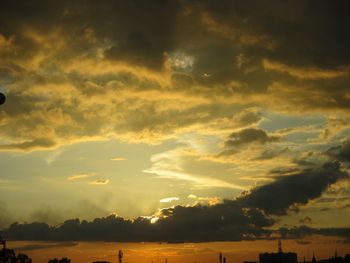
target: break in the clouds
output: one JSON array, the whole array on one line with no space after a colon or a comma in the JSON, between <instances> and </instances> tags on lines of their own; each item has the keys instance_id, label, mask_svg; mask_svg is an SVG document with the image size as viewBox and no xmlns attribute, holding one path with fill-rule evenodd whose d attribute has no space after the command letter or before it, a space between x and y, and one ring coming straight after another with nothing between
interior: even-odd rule
<instances>
[{"instance_id":1,"label":"break in the clouds","mask_svg":"<svg viewBox=\"0 0 350 263\"><path fill-rule=\"evenodd\" d=\"M177 197L166 197L168 198L164 198L160 200L160 203L169 203L175 201L177 201L181 198Z\"/></svg>"},{"instance_id":2,"label":"break in the clouds","mask_svg":"<svg viewBox=\"0 0 350 263\"><path fill-rule=\"evenodd\" d=\"M277 234L285 238L300 238L310 234L330 235L349 238L349 228L337 228L319 229L307 227L303 225L297 228L290 229L286 228L274 229L273 227L277 221L273 216L293 211L297 213L299 207L304 205L317 198L330 186L341 180L349 180L349 174L342 168L340 163L336 158L325 163L315 164L313 168L306 168L288 175L284 174L275 175L275 181L257 187L233 200L225 200L219 203L207 206L200 205L190 206L184 206L178 205L174 207L162 209L155 215L148 217L140 217L133 220L128 220L114 215L104 218L97 218L90 222L75 219L66 221L59 227L49 227L46 223L14 224L2 232L6 237L13 238L47 240L103 240L126 241L164 241L177 242L227 240L233 241L266 238L271 237ZM177 196L160 199L160 202L167 203L180 200ZM299 223L304 224L312 220L308 217ZM346 149L345 145L340 149Z\"/></svg>"},{"instance_id":3,"label":"break in the clouds","mask_svg":"<svg viewBox=\"0 0 350 263\"><path fill-rule=\"evenodd\" d=\"M53 228L47 226L55 223L52 216L43 216L43 206L64 214L67 204L77 207L76 212L62 217L62 221L72 217L95 219L92 223L69 221L63 225L79 230L76 238L96 238L85 233L89 229L99 229L106 222L117 229L122 225L125 233L145 233L139 240L221 240L268 236L277 223L290 224L289 233L307 216L313 219L315 229L350 226L342 219L347 217L350 193L347 188L349 161L350 50L348 1L270 1L268 5L259 0L237 1L187 0L145 1L28 1L4 1L0 6L0 91L6 94L6 103L0 106L0 195L6 216L0 220L1 227L7 227L12 221L46 221L38 225L14 225L9 230L35 227L42 230L47 239L67 239L65 227ZM93 215L78 205L83 200L93 203L100 215ZM120 217L101 217L117 211ZM201 228L194 224L206 217ZM168 208L161 206L175 203L179 206ZM297 210L300 214L297 219L292 216ZM156 227L161 236L153 236ZM139 218L133 221L124 218Z\"/></svg>"},{"instance_id":4,"label":"break in the clouds","mask_svg":"<svg viewBox=\"0 0 350 263\"><path fill-rule=\"evenodd\" d=\"M312 168L307 168L300 171L296 171L287 176L281 176L276 178L274 183L264 185L252 190L250 194L239 198L242 203L250 206L263 209L266 213L275 214L281 214L286 213L288 209L295 206L296 210L299 205L306 204L310 199L314 199L320 196L322 192L326 190L327 187L341 179L349 179L348 173L340 169L340 163L336 161L334 162L329 162L324 164L320 167Z\"/></svg>"}]
</instances>

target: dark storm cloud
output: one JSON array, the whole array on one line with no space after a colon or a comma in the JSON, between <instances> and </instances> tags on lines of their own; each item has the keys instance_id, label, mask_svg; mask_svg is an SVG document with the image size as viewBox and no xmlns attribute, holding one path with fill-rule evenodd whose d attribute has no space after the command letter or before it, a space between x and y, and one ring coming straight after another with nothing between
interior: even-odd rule
<instances>
[{"instance_id":1,"label":"dark storm cloud","mask_svg":"<svg viewBox=\"0 0 350 263\"><path fill-rule=\"evenodd\" d=\"M130 33L120 46L115 46L107 50L106 54L107 58L124 61L128 61L137 65L150 67L152 69L160 70L164 63L165 55L160 52L155 48L145 34L137 32L133 32L135 33Z\"/></svg>"},{"instance_id":2,"label":"dark storm cloud","mask_svg":"<svg viewBox=\"0 0 350 263\"><path fill-rule=\"evenodd\" d=\"M222 204L211 206L199 206L189 207L175 206L177 207L162 210L162 214L165 218L160 219L157 223L161 229L165 232L167 238L170 237L170 240L178 242L191 241L228 240L238 240L261 237L267 235L270 231L263 229L273 225L274 220L267 217L263 211L252 208L242 208L239 203L232 201L227 201Z\"/></svg>"},{"instance_id":3,"label":"dark storm cloud","mask_svg":"<svg viewBox=\"0 0 350 263\"><path fill-rule=\"evenodd\" d=\"M326 152L326 154L331 156L331 157L339 159L340 161L347 162L349 166L350 160L350 140L346 140L341 146L337 146L333 147Z\"/></svg>"},{"instance_id":4,"label":"dark storm cloud","mask_svg":"<svg viewBox=\"0 0 350 263\"><path fill-rule=\"evenodd\" d=\"M276 177L273 183L261 186L254 189L246 196L240 197L238 200L245 206L250 207L254 207L262 209L269 214L277 214L281 215L286 213L289 208L291 208L306 204L310 200L320 197L323 191L327 189L329 185L333 184L339 180L342 179L348 178L348 174L345 171L341 170L340 163L336 161L332 162L326 163L320 167L305 169L299 171L287 176Z\"/></svg>"},{"instance_id":5,"label":"dark storm cloud","mask_svg":"<svg viewBox=\"0 0 350 263\"><path fill-rule=\"evenodd\" d=\"M325 1L310 0L301 2L295 1L282 1L274 0L268 6L257 0L252 0L248 1L224 1L219 5L213 1L201 1L201 6L207 11L224 24L243 24L245 30L267 36L273 43L273 52L265 52L265 54L274 59L281 61L287 61L294 65L315 65L327 68L350 63L348 59L350 54L347 48L350 43L350 37L346 33L346 29L350 24L350 20L347 13L350 7L348 1L340 1L336 3ZM244 24L243 18L247 19Z\"/></svg>"},{"instance_id":6,"label":"dark storm cloud","mask_svg":"<svg viewBox=\"0 0 350 263\"><path fill-rule=\"evenodd\" d=\"M225 146L239 146L251 143L261 143L263 144L269 142L277 141L280 138L275 136L270 136L264 131L260 129L252 128L247 128L249 129L245 129L238 132L231 133L231 134L228 139L225 143Z\"/></svg>"},{"instance_id":7,"label":"dark storm cloud","mask_svg":"<svg viewBox=\"0 0 350 263\"><path fill-rule=\"evenodd\" d=\"M347 12L350 4L346 1L331 2L310 0L301 2L293 1L282 2L275 0L270 4L266 5L257 0L243 1L222 1L220 5L213 1L120 1L68 1L52 2L36 0L24 3L20 1L6 1L2 3L0 32L9 36L27 24L43 28L48 28L53 25L63 26L67 31L89 26L95 30L98 38L107 38L113 41L112 46L107 53L108 57L139 63L158 68L162 65L164 52L170 52L176 49L182 49L194 54L198 59L195 71L202 72L215 70L226 76L235 72L225 72L225 68L234 62L236 56L242 53L248 53L258 57L264 57L298 66L318 66L322 68L331 68L348 64L350 39L347 32L350 22ZM203 38L203 32L210 33Z\"/></svg>"},{"instance_id":8,"label":"dark storm cloud","mask_svg":"<svg viewBox=\"0 0 350 263\"><path fill-rule=\"evenodd\" d=\"M267 134L264 130L257 128L247 128L241 130L237 132L234 132L229 135L227 139L224 143L224 149L217 156L227 156L239 153L241 149L246 146L253 145L260 145L277 141L281 138L277 136L271 136ZM269 159L267 151L261 155L258 159ZM280 154L278 153L270 153L270 159ZM280 152L281 155L284 152Z\"/></svg>"},{"instance_id":9,"label":"dark storm cloud","mask_svg":"<svg viewBox=\"0 0 350 263\"><path fill-rule=\"evenodd\" d=\"M172 215L167 218L160 219L157 223L151 224L149 220L144 218L138 218L133 221L114 216L110 216L103 218L97 218L90 222L76 219L68 220L56 227L52 227L45 223L39 223L21 224L15 223L1 233L6 238L12 238L22 240L92 240L125 241L161 241L172 242L226 240L238 240L262 237L268 235L271 231L261 228L265 226L271 226L273 219L267 219L259 210L251 211L247 208L244 212L239 206L235 209L231 206L218 206L213 208L201 206L189 208L178 206L171 210ZM224 211L229 208L231 211ZM170 212L170 210L163 212L166 213Z\"/></svg>"},{"instance_id":10,"label":"dark storm cloud","mask_svg":"<svg viewBox=\"0 0 350 263\"><path fill-rule=\"evenodd\" d=\"M120 136L134 132L143 136L145 131L162 136L174 133L184 127L195 127L196 121L203 123L221 118L214 110L207 114L205 107L180 102L162 115L155 117L154 109L161 108L154 102L145 102L140 98L140 108L131 113L132 107L117 108L121 115L130 117L121 124L116 120L106 121L107 116L114 116L113 103L102 103L108 114L97 116L89 114L97 105L82 105L91 99L91 94L112 98L105 87L112 82L120 82L129 90L137 91L154 90L161 93L168 92L167 96L195 96L209 100L203 103L214 109L217 97L224 98L232 104L238 103L292 112L306 110L349 110L350 100L347 94L350 81L349 70L349 54L350 38L347 31L350 19L346 11L350 4L345 1L274 1L267 5L258 0L240 1L222 1L219 6L216 1L209 0L201 1L160 0L146 1L116 1L106 0L97 2L92 0L64 1L31 0L25 2L4 0L0 12L0 75L4 77L0 82L5 84L9 97L2 113L9 120L1 131L13 143L7 147L13 149L49 148L54 145L42 143L36 134L25 132L26 128L38 122L38 115L43 112L53 113L61 111L64 116L63 128L49 118L40 119L41 125L58 145L63 141L75 142L82 137L104 136L104 126L121 128L114 133ZM49 86L58 82L73 86L64 94L78 93L66 100L60 99L61 94L46 98L45 104L41 94L60 88ZM178 105L187 105L187 111L196 113L187 121L180 121L172 115L183 117L190 115L180 111ZM95 83L95 88L87 88L86 82ZM40 91L32 92L40 84L44 84ZM147 112L144 117L140 120L138 112ZM152 74L158 75L156 80L148 80ZM119 99L118 89L113 89L114 95ZM154 120L162 123L154 129ZM164 123L171 120L176 121L176 125ZM169 127L166 131L157 132L163 127ZM39 143L27 148L29 142ZM67 124L69 118L76 124ZM196 116L209 116L199 120ZM174 62L176 57L180 57L180 61ZM34 114L21 114L26 111Z\"/></svg>"},{"instance_id":11,"label":"dark storm cloud","mask_svg":"<svg viewBox=\"0 0 350 263\"><path fill-rule=\"evenodd\" d=\"M175 41L172 37L179 12L183 9L183 5L178 1L104 1L100 3L88 0L51 2L35 0L24 3L20 1L6 1L2 4L0 33L8 37L15 35L17 51L22 51L18 56L32 56L40 49L40 45L22 33L23 29L32 28L48 33L56 27L63 28L64 34L69 35L70 48L73 53L66 50L62 55L77 55L77 52L86 51L86 43L79 41L79 35L83 34L85 29L92 29L98 40L105 40L109 42L110 48L105 51L106 58L143 66L158 70L162 69L164 61L164 53L171 51Z\"/></svg>"},{"instance_id":12,"label":"dark storm cloud","mask_svg":"<svg viewBox=\"0 0 350 263\"><path fill-rule=\"evenodd\" d=\"M62 241L73 241L84 240L92 241L97 240L131 242L150 241L183 242L224 241L233 241L263 239L279 235L283 238L297 239L312 235L333 236L350 238L350 228L312 228L307 226L303 226L290 228L282 228L275 230L266 227L272 226L273 220L269 219L258 210L254 209L242 211L241 208L233 211L231 207L223 207L231 210L230 212L224 211L225 215L230 214L227 218L215 214L207 207L198 206L191 209L179 206L172 209L173 214L169 219L165 218L160 220L155 224L151 224L149 220L144 218L138 218L132 221L118 217L112 216L97 218L90 222L77 219L67 220L59 226L53 227L45 223L27 223L21 224L15 223L5 230L0 231L0 234L5 238L21 240ZM29 250L40 248L35 246L26 248ZM73 246L75 243L68 243L64 246ZM198 217L201 215L209 216L209 218ZM51 245L46 248L56 247L55 245Z\"/></svg>"},{"instance_id":13,"label":"dark storm cloud","mask_svg":"<svg viewBox=\"0 0 350 263\"><path fill-rule=\"evenodd\" d=\"M350 238L350 228L313 228L303 225L302 226L289 228L280 228L278 232L281 234L282 238L289 238L294 239L303 238L312 235L333 236L341 237L346 238Z\"/></svg>"},{"instance_id":14,"label":"dark storm cloud","mask_svg":"<svg viewBox=\"0 0 350 263\"><path fill-rule=\"evenodd\" d=\"M279 137L275 136L269 136L264 130L255 128L248 128L240 131L231 133L228 138L225 142L225 147L238 147L253 143L262 144L279 140Z\"/></svg>"}]
</instances>

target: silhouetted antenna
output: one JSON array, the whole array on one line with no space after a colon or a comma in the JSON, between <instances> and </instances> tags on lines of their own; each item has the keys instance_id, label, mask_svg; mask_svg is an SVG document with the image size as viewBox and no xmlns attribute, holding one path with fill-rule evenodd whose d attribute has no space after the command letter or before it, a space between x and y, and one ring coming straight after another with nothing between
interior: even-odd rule
<instances>
[{"instance_id":1,"label":"silhouetted antenna","mask_svg":"<svg viewBox=\"0 0 350 263\"><path fill-rule=\"evenodd\" d=\"M123 254L122 250L119 250L118 255L118 263L122 263Z\"/></svg>"},{"instance_id":2,"label":"silhouetted antenna","mask_svg":"<svg viewBox=\"0 0 350 263\"><path fill-rule=\"evenodd\" d=\"M282 243L280 239L278 241L278 253L282 253L283 252L282 249Z\"/></svg>"}]
</instances>

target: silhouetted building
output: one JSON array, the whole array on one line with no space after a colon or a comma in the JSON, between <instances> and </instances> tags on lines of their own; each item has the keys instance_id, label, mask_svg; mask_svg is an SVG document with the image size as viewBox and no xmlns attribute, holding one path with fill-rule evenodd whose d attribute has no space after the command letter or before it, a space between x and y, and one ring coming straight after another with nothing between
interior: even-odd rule
<instances>
[{"instance_id":1,"label":"silhouetted building","mask_svg":"<svg viewBox=\"0 0 350 263\"><path fill-rule=\"evenodd\" d=\"M278 243L278 252L276 253L267 253L259 254L259 263L297 263L297 254L293 252L288 252L286 253L282 251L282 245L280 240Z\"/></svg>"},{"instance_id":2,"label":"silhouetted building","mask_svg":"<svg viewBox=\"0 0 350 263\"><path fill-rule=\"evenodd\" d=\"M65 257L60 259L53 258L55 259L51 259L47 262L50 263L70 263L71 261L71 260Z\"/></svg>"},{"instance_id":3,"label":"silhouetted building","mask_svg":"<svg viewBox=\"0 0 350 263\"><path fill-rule=\"evenodd\" d=\"M335 252L335 256L328 259L325 259L316 261L316 259L312 262L317 263L350 263L350 254L345 255L345 257L338 256L337 252ZM314 257L313 258L314 260Z\"/></svg>"}]
</instances>

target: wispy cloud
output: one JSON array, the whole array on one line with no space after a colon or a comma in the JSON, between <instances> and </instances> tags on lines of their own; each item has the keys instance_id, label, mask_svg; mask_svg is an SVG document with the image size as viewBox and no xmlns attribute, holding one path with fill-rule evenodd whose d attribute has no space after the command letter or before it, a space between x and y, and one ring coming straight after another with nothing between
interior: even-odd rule
<instances>
[{"instance_id":1,"label":"wispy cloud","mask_svg":"<svg viewBox=\"0 0 350 263\"><path fill-rule=\"evenodd\" d=\"M69 180L70 180L70 181L83 179L93 177L97 175L96 173L85 173L81 174L78 174L72 175L66 178Z\"/></svg>"},{"instance_id":2,"label":"wispy cloud","mask_svg":"<svg viewBox=\"0 0 350 263\"><path fill-rule=\"evenodd\" d=\"M195 183L197 187L218 187L236 189L243 190L247 190L242 186L224 181L217 179L190 174L182 172L169 171L165 170L154 170L150 169L148 170L143 170L143 172L147 173L156 174L158 179L159 178L170 179L175 179L189 181Z\"/></svg>"},{"instance_id":3,"label":"wispy cloud","mask_svg":"<svg viewBox=\"0 0 350 263\"><path fill-rule=\"evenodd\" d=\"M195 171L186 171L185 165L187 161L186 158L188 153L188 149L184 148L176 148L176 149L169 151L156 154L151 157L152 165L149 169L144 169L142 172L156 175L155 178L168 179L173 179L186 181L191 182L197 187L217 187L234 189L245 190L245 188L239 185L219 179L210 177L209 175L204 175L199 172Z\"/></svg>"},{"instance_id":4,"label":"wispy cloud","mask_svg":"<svg viewBox=\"0 0 350 263\"><path fill-rule=\"evenodd\" d=\"M126 158L117 156L110 159L113 161L121 161L128 160Z\"/></svg>"},{"instance_id":5,"label":"wispy cloud","mask_svg":"<svg viewBox=\"0 0 350 263\"><path fill-rule=\"evenodd\" d=\"M56 161L64 152L65 151L63 147L62 147L58 149L49 154L48 155L45 159L48 165L49 165Z\"/></svg>"}]
</instances>

